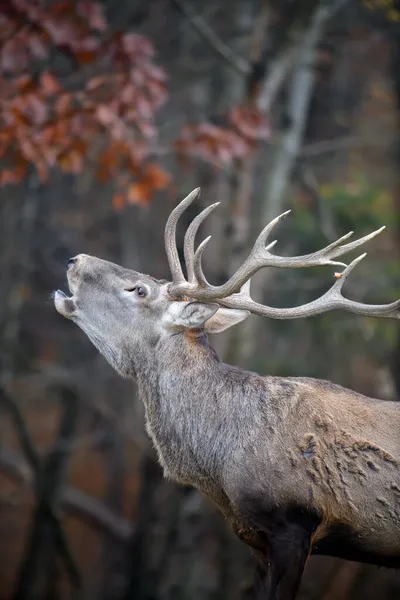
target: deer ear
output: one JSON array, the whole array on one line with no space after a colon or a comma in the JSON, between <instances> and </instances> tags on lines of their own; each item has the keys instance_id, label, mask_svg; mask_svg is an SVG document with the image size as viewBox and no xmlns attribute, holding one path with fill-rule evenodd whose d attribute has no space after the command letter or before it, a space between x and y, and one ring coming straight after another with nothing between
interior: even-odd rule
<instances>
[{"instance_id":1,"label":"deer ear","mask_svg":"<svg viewBox=\"0 0 400 600\"><path fill-rule=\"evenodd\" d=\"M168 326L174 328L193 329L203 327L206 321L207 321L218 311L219 307L217 304L197 302L195 301L184 301L182 302L172 302L164 316L164 323Z\"/></svg>"},{"instance_id":2,"label":"deer ear","mask_svg":"<svg viewBox=\"0 0 400 600\"><path fill-rule=\"evenodd\" d=\"M223 331L241 322L245 319L250 315L250 311L243 310L224 308L219 308L214 315L209 318L206 322L204 328L206 332L211 333L218 333Z\"/></svg>"}]
</instances>

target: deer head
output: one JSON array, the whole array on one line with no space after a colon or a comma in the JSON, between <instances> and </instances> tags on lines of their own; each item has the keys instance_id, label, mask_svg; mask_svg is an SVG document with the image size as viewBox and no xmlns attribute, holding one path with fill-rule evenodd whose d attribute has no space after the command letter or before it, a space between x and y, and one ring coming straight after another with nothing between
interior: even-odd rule
<instances>
[{"instance_id":1,"label":"deer head","mask_svg":"<svg viewBox=\"0 0 400 600\"><path fill-rule=\"evenodd\" d=\"M333 259L356 248L380 233L384 227L353 242L343 244L352 232L314 253L296 257L279 257L270 251L277 241L267 242L272 230L290 211L284 213L269 223L258 237L250 254L238 271L222 286L213 286L207 282L202 269L201 260L208 238L194 252L194 239L200 225L217 204L207 207L190 225L185 235L184 246L187 280L183 275L175 240L176 226L180 216L199 194L200 190L196 189L183 200L170 215L165 230L165 244L173 282L157 280L152 277L82 253L69 260L67 278L72 296L68 297L61 290L54 294L55 306L59 313L75 322L83 330L98 349L117 370L125 376L132 375L132 360L142 352L152 350L163 337L194 329L202 329L206 332L219 332L245 319L250 313L280 319L304 317L339 308L362 315L398 318L400 301L385 305L366 305L346 299L341 294L343 285L350 273L365 254L352 261L348 266ZM250 277L261 268L269 266L295 268L320 265L337 265L345 267L329 291L317 300L295 308L283 309L264 306L251 300L249 291Z\"/></svg>"},{"instance_id":2,"label":"deer head","mask_svg":"<svg viewBox=\"0 0 400 600\"><path fill-rule=\"evenodd\" d=\"M201 329L207 332L217 333L243 320L249 313L244 310L223 308L216 303L204 302L181 297L176 299L167 291L170 283L83 253L68 261L67 278L71 296L67 296L63 291L57 290L54 295L55 307L60 314L76 323L86 334L92 342L114 368L123 376L135 376L135 366L140 355L152 352L161 339L188 330Z\"/></svg>"}]
</instances>

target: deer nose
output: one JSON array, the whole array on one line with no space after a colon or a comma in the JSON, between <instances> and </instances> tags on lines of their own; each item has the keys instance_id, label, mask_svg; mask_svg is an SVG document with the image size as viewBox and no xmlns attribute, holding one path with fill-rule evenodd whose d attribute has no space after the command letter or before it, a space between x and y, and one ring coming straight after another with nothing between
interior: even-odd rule
<instances>
[{"instance_id":1,"label":"deer nose","mask_svg":"<svg viewBox=\"0 0 400 600\"><path fill-rule=\"evenodd\" d=\"M67 265L67 269L70 269L77 261L77 257L73 257L69 259Z\"/></svg>"}]
</instances>

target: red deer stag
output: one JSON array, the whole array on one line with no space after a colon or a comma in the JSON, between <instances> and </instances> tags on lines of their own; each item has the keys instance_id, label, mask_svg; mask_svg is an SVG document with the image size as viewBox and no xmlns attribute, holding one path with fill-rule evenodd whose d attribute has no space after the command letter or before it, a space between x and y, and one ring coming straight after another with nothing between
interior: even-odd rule
<instances>
[{"instance_id":1,"label":"red deer stag","mask_svg":"<svg viewBox=\"0 0 400 600\"><path fill-rule=\"evenodd\" d=\"M199 226L217 204L208 207L189 225L184 242L187 280L182 271L175 240L176 225L180 216L200 192L196 189L172 211L165 229L165 244L173 282L163 281L82 253L69 261L67 276L72 297L55 291L55 306L59 313L75 322L121 375L135 378L145 407L147 430L155 446L166 478L196 487L216 503L237 534L256 553L263 576L265 597L271 600L292 600L296 595L307 558L312 552L389 567L400 567L400 403L372 399L326 381L308 378L261 376L221 362L208 343L207 332L219 332L242 321L249 313L279 319L305 317L336 309L367 316L399 318L400 300L386 305L367 305L344 298L341 292L346 279L364 254L346 266L334 259L362 245L382 230L345 244L351 233L318 251L303 256L281 257L270 252L275 243L267 241L273 229L289 211L267 224L244 263L226 283L217 287L208 283L202 271L202 256L207 239L194 252L194 239ZM323 265L339 265L346 267L323 297L296 308L271 308L255 302L249 297L249 280L261 267L309 267Z\"/></svg>"}]
</instances>

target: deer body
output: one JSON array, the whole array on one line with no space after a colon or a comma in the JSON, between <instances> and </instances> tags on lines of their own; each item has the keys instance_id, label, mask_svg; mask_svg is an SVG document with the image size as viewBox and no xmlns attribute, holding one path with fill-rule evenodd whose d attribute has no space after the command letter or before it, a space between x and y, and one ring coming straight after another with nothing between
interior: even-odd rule
<instances>
[{"instance_id":1,"label":"deer body","mask_svg":"<svg viewBox=\"0 0 400 600\"><path fill-rule=\"evenodd\" d=\"M390 566L400 565L400 404L370 399L325 381L303 378L264 377L224 364L217 359L204 334L180 333L148 356L148 366L143 377L138 373L139 390L146 407L147 430L155 445L166 477L197 488L215 501L228 519L239 529L268 529L268 513L273 520L282 506L308 515L313 528L313 551L323 553L332 548L334 555L349 558L349 537L357 559L370 562ZM253 504L258 504L264 513L265 523L259 523L260 516L251 514ZM344 528L343 548L338 542L338 524Z\"/></svg>"},{"instance_id":2,"label":"deer body","mask_svg":"<svg viewBox=\"0 0 400 600\"><path fill-rule=\"evenodd\" d=\"M155 446L166 477L197 488L217 504L237 534L257 555L266 586L262 597L271 600L294 600L307 558L312 552L400 568L400 403L374 400L328 382L306 378L262 377L221 362L209 344L206 332L218 332L243 320L248 314L243 308L262 314L263 309L249 298L248 289L237 292L238 280L215 289L206 282L200 266L202 247L194 254L190 249L199 221L189 229L184 245L190 283L184 281L179 271L176 251L169 252L171 270L179 272L172 285L94 257L80 255L70 261L68 276L71 298L59 291L54 295L57 311L78 324L115 369L124 376L136 378L145 409L147 430ZM340 279L321 300L305 305L307 315L339 307L358 313L379 316L398 316L399 302L381 306L362 305L345 299L339 294L343 283ZM331 258L360 244L359 240L339 248L337 242L317 253L289 260L300 266L308 262L319 264L320 257L330 264ZM304 309L266 309L277 318L292 318ZM344 280L354 266L354 261L341 275ZM260 269L260 250L257 246L255 258ZM254 273L251 255L246 270ZM242 286L245 271L243 267L238 276ZM172 231L166 234L168 248ZM206 295L212 302L202 302Z\"/></svg>"}]
</instances>

